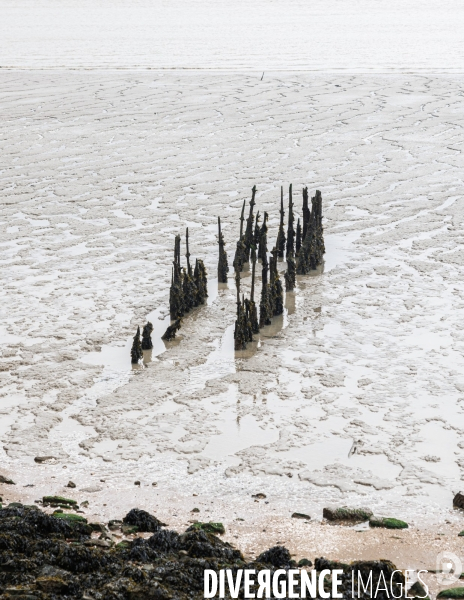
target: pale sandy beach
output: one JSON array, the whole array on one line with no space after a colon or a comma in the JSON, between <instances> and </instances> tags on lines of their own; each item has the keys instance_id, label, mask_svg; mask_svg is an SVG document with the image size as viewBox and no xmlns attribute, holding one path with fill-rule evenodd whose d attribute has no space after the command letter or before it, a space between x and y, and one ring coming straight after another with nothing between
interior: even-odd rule
<instances>
[{"instance_id":1,"label":"pale sandy beach","mask_svg":"<svg viewBox=\"0 0 464 600\"><path fill-rule=\"evenodd\" d=\"M284 58L265 60L269 29L256 33L259 50L213 65L211 49L194 46L200 70L175 70L180 59L165 45L158 55L142 35L138 68L131 53L104 54L114 29L101 39L99 60L92 43L72 38L61 55L48 39L31 36L29 46L1 43L0 78L0 256L3 283L0 293L0 474L13 479L17 485L0 484L3 501L32 502L51 492L90 502L85 515L100 520L119 518L135 505L148 510L179 531L194 518L225 522L227 538L251 557L280 541L297 557L325 556L335 559L388 558L403 568L433 568L438 551L461 553L464 516L452 507L453 496L461 489L464 465L463 284L463 91L458 36L449 40L448 60L439 51L450 15L461 18L454 2L445 6L428 54L418 52L432 15L423 11L409 60L368 54L368 38L352 50L353 73L335 73L336 56L348 43L345 36L320 69L322 49L302 66L291 62L302 46L293 38L285 56L294 69L283 70ZM221 217L230 265L238 233L241 205L257 185L257 210L270 212L269 247L277 235L280 187L293 183L296 214L301 217L301 188L322 191L326 247L325 266L312 276L298 276L296 292L287 294L284 313L245 353L233 354L235 291L232 279L226 289L217 287L217 216ZM159 338L169 322L168 301L174 236L189 227L192 256L204 259L209 276L208 303L184 319L179 342L165 345ZM411 524L406 531L357 530L320 523L327 505L368 506L376 515L397 517ZM155 349L142 370L130 368L130 338L148 319L153 320ZM15 22L16 6L4 2L7 21ZM295 511L311 515L310 522L290 518ZM64 16L58 12L50 21L51 33ZM244 291L249 291L250 273L241 274ZM27 20L16 25L16 34L27 31ZM259 491L267 497L257 503L251 496ZM271 17L278 20L282 7L278 3ZM156 55L164 68L150 68ZM232 27L242 23L240 10Z\"/></svg>"}]
</instances>

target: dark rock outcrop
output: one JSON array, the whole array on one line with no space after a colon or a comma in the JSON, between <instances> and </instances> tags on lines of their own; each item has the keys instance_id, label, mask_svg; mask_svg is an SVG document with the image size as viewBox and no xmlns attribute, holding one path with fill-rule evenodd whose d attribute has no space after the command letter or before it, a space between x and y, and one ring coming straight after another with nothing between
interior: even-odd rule
<instances>
[{"instance_id":1,"label":"dark rock outcrop","mask_svg":"<svg viewBox=\"0 0 464 600\"><path fill-rule=\"evenodd\" d=\"M165 524L160 521L155 517L146 511L137 508L133 508L123 519L123 523L129 525L137 527L139 532L158 532Z\"/></svg>"}]
</instances>

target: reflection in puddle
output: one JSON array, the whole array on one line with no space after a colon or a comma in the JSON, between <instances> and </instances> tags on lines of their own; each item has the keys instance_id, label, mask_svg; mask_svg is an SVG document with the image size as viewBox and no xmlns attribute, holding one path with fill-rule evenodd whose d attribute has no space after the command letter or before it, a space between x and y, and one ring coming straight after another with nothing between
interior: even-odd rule
<instances>
[{"instance_id":1,"label":"reflection in puddle","mask_svg":"<svg viewBox=\"0 0 464 600\"><path fill-rule=\"evenodd\" d=\"M289 316L295 313L296 305L296 295L294 291L290 291L292 292L286 292L285 297L285 307Z\"/></svg>"},{"instance_id":2,"label":"reflection in puddle","mask_svg":"<svg viewBox=\"0 0 464 600\"><path fill-rule=\"evenodd\" d=\"M207 380L216 379L235 372L234 341L234 323L226 328L225 332L220 340L214 340L215 348L208 356L206 360L203 364L190 368L190 382L193 389L203 388Z\"/></svg>"},{"instance_id":3,"label":"reflection in puddle","mask_svg":"<svg viewBox=\"0 0 464 600\"><path fill-rule=\"evenodd\" d=\"M130 352L132 344L132 337L128 338L125 343L114 345L102 345L100 352L89 352L80 359L86 363L96 365L103 365L113 371L122 372L128 372L131 370L136 370L143 369L145 365L153 361L154 358L162 353L166 350L166 343L160 338L164 333L171 322L169 315L165 315L165 308L159 308L147 315L147 320L153 324L152 340L153 346L153 350L144 351L143 365L132 365L130 359Z\"/></svg>"},{"instance_id":4,"label":"reflection in puddle","mask_svg":"<svg viewBox=\"0 0 464 600\"><path fill-rule=\"evenodd\" d=\"M434 474L439 478L448 477L455 479L460 479L460 470L456 461L459 457L455 453L459 440L458 434L453 430L444 428L442 422L432 421L422 425L420 432L420 440L414 446L413 450L415 458L419 459L417 463L424 469Z\"/></svg>"},{"instance_id":5,"label":"reflection in puddle","mask_svg":"<svg viewBox=\"0 0 464 600\"><path fill-rule=\"evenodd\" d=\"M128 372L131 370L140 370L146 367L158 356L170 348L180 343L184 337L181 334L177 335L176 339L168 342L162 340L161 338L168 326L172 323L167 308L163 307L159 307L147 315L145 322L150 321L153 325L152 339L153 349L143 351L143 364L131 364L130 359L130 352L132 344L132 337L127 339L126 342L114 345L102 345L100 352L89 352L80 359L86 363L96 365L103 365L111 370L119 372ZM207 306L210 306L218 296L218 290L223 284L218 284L217 278L208 279L208 291ZM204 307L200 306L192 310L186 317L196 318Z\"/></svg>"},{"instance_id":6,"label":"reflection in puddle","mask_svg":"<svg viewBox=\"0 0 464 600\"><path fill-rule=\"evenodd\" d=\"M145 368L167 349L179 343L182 339L181 335L177 336L176 340L169 342L164 342L161 337L171 323L167 308L158 308L148 314L146 320L153 324L152 340L154 348L150 351L144 351L143 365L130 365L130 351L132 343L132 338L127 339L125 343L113 345L103 345L100 352L91 352L82 357L81 361L95 365L103 365L111 371L128 373L132 370L139 370ZM288 324L288 316L295 313L297 305L297 292L284 292L284 313L272 319L271 325L263 327L246 349L235 353L235 358L251 358L261 346L265 339L277 336ZM340 239L340 235L325 235L326 251L324 262L315 270L310 272L310 276L317 276L332 269L339 263L349 259L349 253L344 246L352 239ZM233 328L227 330L216 348L208 358L204 367L208 372L219 366L220 361L217 356L223 355L225 345L233 349ZM211 306L217 297L220 290L235 290L235 282L231 277L227 284L219 284L217 278L209 278L208 283L208 294L206 306ZM246 289L251 280L251 274L249 263L245 263L241 275ZM302 288L306 287L308 281L307 276L297 276L297 285ZM198 307L189 313L186 318L197 318L204 307ZM287 265L284 260L279 260L278 267L282 278ZM222 365L218 372L230 371L230 366ZM257 269L256 278L258 284L261 278L260 269ZM203 379L202 375L199 380Z\"/></svg>"},{"instance_id":7,"label":"reflection in puddle","mask_svg":"<svg viewBox=\"0 0 464 600\"><path fill-rule=\"evenodd\" d=\"M252 446L261 446L276 442L279 437L279 433L277 429L263 429L253 415L245 415L239 422L234 411L227 411L223 425L218 427L223 431L219 435L212 437L202 453L203 455L215 460L219 460L229 455Z\"/></svg>"}]
</instances>

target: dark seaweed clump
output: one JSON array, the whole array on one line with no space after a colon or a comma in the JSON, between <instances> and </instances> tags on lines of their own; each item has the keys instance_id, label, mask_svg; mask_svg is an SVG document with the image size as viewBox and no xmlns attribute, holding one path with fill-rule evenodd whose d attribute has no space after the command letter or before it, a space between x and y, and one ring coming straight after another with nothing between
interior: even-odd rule
<instances>
[{"instance_id":1,"label":"dark seaweed clump","mask_svg":"<svg viewBox=\"0 0 464 600\"><path fill-rule=\"evenodd\" d=\"M130 536L118 544L108 542L108 547L94 546L102 540L90 537L97 528L82 521L69 521L44 513L36 507L22 506L0 510L0 599L19 598L34 600L54 600L58 598L83 598L99 600L191 599L203 598L203 574L205 569L239 568L245 564L242 553L213 534L197 529L182 534L164 529L164 524L146 511L134 508L123 518L122 531L127 527L154 534L147 538Z\"/></svg>"},{"instance_id":2,"label":"dark seaweed clump","mask_svg":"<svg viewBox=\"0 0 464 600\"><path fill-rule=\"evenodd\" d=\"M16 506L0 510L0 599L5 600L11 598L29 600L81 599L86 600L198 600L203 599L204 569L230 569L235 573L240 569L267 569L271 570L297 568L286 547L277 546L264 552L254 561L247 563L239 550L203 529L192 527L182 534L162 528L164 524L144 510L132 509L123 520L121 536L127 526L154 533L149 537L136 537L132 535L118 543L107 541L109 535L104 525L89 525L84 521L63 519L46 514L34 506ZM357 562L350 566L316 558L316 569L329 568L344 568L344 597L349 599L351 591L351 570L354 565L364 573L370 568L378 575L381 571L388 577L396 568L386 561ZM397 573L398 585L402 577L402 573ZM99 540L93 537L103 531ZM110 530L115 532L114 521ZM243 588L239 597L243 599Z\"/></svg>"},{"instance_id":3,"label":"dark seaweed clump","mask_svg":"<svg viewBox=\"0 0 464 600\"><path fill-rule=\"evenodd\" d=\"M139 532L158 532L165 524L158 520L157 518L145 511L137 508L133 508L124 518L123 523L137 527Z\"/></svg>"}]
</instances>

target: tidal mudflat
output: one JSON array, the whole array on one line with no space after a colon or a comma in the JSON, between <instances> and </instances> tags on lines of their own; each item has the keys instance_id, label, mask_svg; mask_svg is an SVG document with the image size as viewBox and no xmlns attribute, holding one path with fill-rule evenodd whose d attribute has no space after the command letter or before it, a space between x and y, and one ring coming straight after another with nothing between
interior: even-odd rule
<instances>
[{"instance_id":1,"label":"tidal mudflat","mask_svg":"<svg viewBox=\"0 0 464 600\"><path fill-rule=\"evenodd\" d=\"M464 463L463 297L462 184L463 80L457 76L268 74L263 78L250 74L71 71L1 71L1 261L4 284L1 293L0 426L2 473L15 480L16 486L2 486L2 496L32 501L47 493L65 493L88 499L90 512L111 518L139 503L173 526L185 522L196 505L213 519L233 522L246 509L260 525L242 533L251 550L269 523L285 523L296 510L320 521L324 505L367 505L378 514L403 518L413 526L458 527L462 517L452 512L452 497L461 488ZM286 297L284 315L262 334L252 350L234 354L235 293L231 271L228 286L217 286L217 216L221 222L229 258L233 255L242 203L256 183L257 208L268 211L271 247L279 224L280 186L293 183L295 214L301 216L301 187L322 191L326 251L324 268L312 276L298 277L295 291ZM154 333L167 329L173 237L189 228L191 256L203 258L209 276L208 302L184 320L178 341L165 345ZM155 348L143 369L131 369L130 338L150 317ZM265 492L268 504L250 499L257 492ZM64 488L71 479L77 488Z\"/></svg>"}]
</instances>

